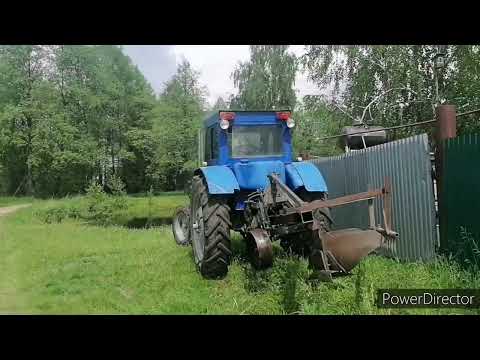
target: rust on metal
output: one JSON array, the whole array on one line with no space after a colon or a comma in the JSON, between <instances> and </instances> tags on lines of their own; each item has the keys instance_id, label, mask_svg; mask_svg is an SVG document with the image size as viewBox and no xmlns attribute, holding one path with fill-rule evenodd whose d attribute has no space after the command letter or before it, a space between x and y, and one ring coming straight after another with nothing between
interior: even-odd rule
<instances>
[{"instance_id":1,"label":"rust on metal","mask_svg":"<svg viewBox=\"0 0 480 360\"><path fill-rule=\"evenodd\" d=\"M248 235L251 237L250 242L251 249L250 250L251 254L255 267L262 268L270 266L273 262L273 251L271 242L268 234L265 230L257 228L249 231Z\"/></svg>"},{"instance_id":2,"label":"rust on metal","mask_svg":"<svg viewBox=\"0 0 480 360\"><path fill-rule=\"evenodd\" d=\"M320 235L322 237L323 247L324 251L333 255L335 262L333 262L333 270L345 272L350 272L359 262L382 244L382 234L374 230L364 230L353 228L321 233ZM342 267L340 268L334 263L337 262Z\"/></svg>"},{"instance_id":3,"label":"rust on metal","mask_svg":"<svg viewBox=\"0 0 480 360\"><path fill-rule=\"evenodd\" d=\"M392 229L392 218L391 211L392 207L391 196L391 183L390 178L386 177L384 181L384 204L383 209L385 225L386 230L388 231Z\"/></svg>"},{"instance_id":4,"label":"rust on metal","mask_svg":"<svg viewBox=\"0 0 480 360\"><path fill-rule=\"evenodd\" d=\"M321 208L329 208L346 205L351 203L373 199L383 194L383 189L379 189L351 195L349 195L328 200L316 200L309 203L305 205L295 208L286 210L288 213L295 212L301 213L303 212L312 211Z\"/></svg>"},{"instance_id":5,"label":"rust on metal","mask_svg":"<svg viewBox=\"0 0 480 360\"><path fill-rule=\"evenodd\" d=\"M456 137L456 111L454 105L439 105L436 110L437 120L437 132L438 130L437 136L439 140L443 140Z\"/></svg>"},{"instance_id":6,"label":"rust on metal","mask_svg":"<svg viewBox=\"0 0 480 360\"><path fill-rule=\"evenodd\" d=\"M376 225L375 220L375 213L373 203L373 199L368 199L369 220L369 225L371 229L374 229Z\"/></svg>"},{"instance_id":7,"label":"rust on metal","mask_svg":"<svg viewBox=\"0 0 480 360\"><path fill-rule=\"evenodd\" d=\"M310 258L310 263L318 270L325 273L326 277L336 275L347 274L365 257L375 250L382 246L383 241L388 238L397 238L399 234L391 229L391 182L389 178L385 178L383 188L353 195L346 196L326 201L316 201L295 209L302 212L311 211L320 207L329 207L345 205L359 201L368 201L369 217L369 229L365 230L356 228L352 228L333 231L326 231L316 226L312 226L312 230L316 230L316 237L313 244L314 250ZM373 202L375 197L383 197L384 200L382 209L385 228L376 226Z\"/></svg>"}]
</instances>

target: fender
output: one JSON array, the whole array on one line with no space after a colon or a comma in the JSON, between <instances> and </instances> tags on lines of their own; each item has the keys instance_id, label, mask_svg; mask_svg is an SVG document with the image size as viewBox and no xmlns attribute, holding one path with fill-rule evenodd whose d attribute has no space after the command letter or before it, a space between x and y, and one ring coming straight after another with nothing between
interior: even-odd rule
<instances>
[{"instance_id":1,"label":"fender","mask_svg":"<svg viewBox=\"0 0 480 360\"><path fill-rule=\"evenodd\" d=\"M304 186L307 191L312 192L326 192L328 191L326 183L320 171L314 164L306 162L294 162L285 166L286 169L287 185L294 191L303 186Z\"/></svg>"},{"instance_id":2,"label":"fender","mask_svg":"<svg viewBox=\"0 0 480 360\"><path fill-rule=\"evenodd\" d=\"M195 174L202 174L206 180L208 188L209 194L234 194L235 191L241 190L232 170L226 166L209 166L207 167L202 167L196 170L195 169Z\"/></svg>"}]
</instances>

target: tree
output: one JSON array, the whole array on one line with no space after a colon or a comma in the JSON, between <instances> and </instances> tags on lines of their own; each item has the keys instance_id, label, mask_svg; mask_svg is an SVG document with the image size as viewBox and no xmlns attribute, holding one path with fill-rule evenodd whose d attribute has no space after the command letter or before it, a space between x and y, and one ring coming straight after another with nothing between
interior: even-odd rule
<instances>
[{"instance_id":1,"label":"tree","mask_svg":"<svg viewBox=\"0 0 480 360\"><path fill-rule=\"evenodd\" d=\"M254 45L250 47L250 60L243 63L239 63L232 75L235 87L238 89L238 94L230 98L230 108L234 109L251 110L259 110L287 108L293 109L295 105L296 97L294 88L295 78L297 70L297 61L295 55L288 52L288 46L284 45Z\"/></svg>"},{"instance_id":2,"label":"tree","mask_svg":"<svg viewBox=\"0 0 480 360\"><path fill-rule=\"evenodd\" d=\"M323 141L319 141L319 138L329 135L338 134L342 131L343 126L347 125L345 117L336 109L323 98L315 96L305 96L302 103L298 105L294 114L297 125L294 129L293 134L293 146L297 155L306 154L316 156L328 156L340 154L343 150L339 145L337 139Z\"/></svg>"},{"instance_id":3,"label":"tree","mask_svg":"<svg viewBox=\"0 0 480 360\"><path fill-rule=\"evenodd\" d=\"M206 104L206 89L199 84L199 73L192 68L188 61L184 60L178 67L176 73L171 80L167 83L164 91L160 96L158 103L155 109L155 121L154 130L155 136L158 140L158 146L155 153L155 162L150 168L150 176L158 187L170 190L178 189L182 184L182 177L190 177L192 170L196 166L197 152L197 137Z\"/></svg>"},{"instance_id":4,"label":"tree","mask_svg":"<svg viewBox=\"0 0 480 360\"><path fill-rule=\"evenodd\" d=\"M429 45L416 45L336 46L322 46L312 45L307 47L302 62L312 80L322 88L332 85L336 100L343 104L354 117L362 117L372 123L385 126L391 126L431 119L434 117L437 101L436 97L434 59L437 47ZM460 108L468 107L475 103L478 93L478 88L468 75L478 72L479 56L477 46L448 46L447 61L445 69L440 79L440 103L454 103ZM393 138L399 138L426 131L430 132L432 128L412 127L398 130L392 133ZM365 108L368 103L372 103L366 112Z\"/></svg>"},{"instance_id":5,"label":"tree","mask_svg":"<svg viewBox=\"0 0 480 360\"><path fill-rule=\"evenodd\" d=\"M0 60L2 73L0 90L1 118L1 156L9 175L9 188L11 192L18 184L23 185L25 193L30 195L34 194L34 184L32 167L34 154L33 149L35 138L35 130L42 116L42 110L35 106L38 104L36 97L39 93L37 89L45 81L47 48L37 45L27 45L23 46L0 46Z\"/></svg>"},{"instance_id":6,"label":"tree","mask_svg":"<svg viewBox=\"0 0 480 360\"><path fill-rule=\"evenodd\" d=\"M145 161L138 151L138 137L130 136L136 129L143 130L151 129L151 111L154 105L153 91L140 72L122 52L120 47L112 46L60 46L57 52L57 73L56 82L61 92L62 101L69 116L82 131L84 139L91 139L97 143L95 174L105 186L109 176L118 174L126 184L128 191L141 191L140 187L145 185Z\"/></svg>"},{"instance_id":7,"label":"tree","mask_svg":"<svg viewBox=\"0 0 480 360\"><path fill-rule=\"evenodd\" d=\"M59 196L83 191L92 179L99 179L104 185L108 177L119 173L129 190L134 191L146 186L145 175L150 161L144 158L153 155L147 151L151 144L151 136L144 134L152 129L152 112L155 102L153 91L143 76L117 46L44 46L31 45L27 46L0 46L0 164L8 193L21 193L42 196Z\"/></svg>"},{"instance_id":8,"label":"tree","mask_svg":"<svg viewBox=\"0 0 480 360\"><path fill-rule=\"evenodd\" d=\"M227 104L222 97L218 97L212 109L212 111L226 110L228 109L228 105Z\"/></svg>"}]
</instances>

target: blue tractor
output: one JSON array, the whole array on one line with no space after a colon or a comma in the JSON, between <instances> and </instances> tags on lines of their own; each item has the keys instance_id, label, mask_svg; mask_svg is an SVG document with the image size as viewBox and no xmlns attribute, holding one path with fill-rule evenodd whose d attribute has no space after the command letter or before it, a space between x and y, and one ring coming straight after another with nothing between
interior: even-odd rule
<instances>
[{"instance_id":1,"label":"blue tractor","mask_svg":"<svg viewBox=\"0 0 480 360\"><path fill-rule=\"evenodd\" d=\"M195 170L189 191L190 207L177 210L172 226L175 239L179 245L192 245L194 260L199 271L206 278L222 278L227 274L232 252L230 237L231 230L241 233L246 242L246 247L253 266L260 269L271 266L273 261L272 242L278 240L284 249L308 257L311 266L326 275L328 279L337 274L346 274L366 255L380 246L383 238L396 235L386 224L384 228L377 227L371 218L371 227L366 230L355 229L331 230L333 221L328 208L363 200L369 200L387 193L384 189L331 200L327 199L327 184L315 164L294 159L292 147L292 132L296 124L289 110L281 111L219 111L205 120L199 138L199 168ZM370 215L374 217L372 204Z\"/></svg>"}]
</instances>

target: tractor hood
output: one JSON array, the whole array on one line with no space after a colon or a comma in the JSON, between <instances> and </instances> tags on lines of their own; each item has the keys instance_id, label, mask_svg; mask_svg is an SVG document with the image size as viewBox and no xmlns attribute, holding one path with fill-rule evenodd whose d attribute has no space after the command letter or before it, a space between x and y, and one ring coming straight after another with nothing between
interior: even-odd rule
<instances>
[{"instance_id":1,"label":"tractor hood","mask_svg":"<svg viewBox=\"0 0 480 360\"><path fill-rule=\"evenodd\" d=\"M254 161L242 160L229 166L222 165L202 167L196 170L196 174L202 173L207 182L209 193L214 194L233 194L239 190L248 191L264 190L269 183L268 174L276 173L281 181L285 183L289 188L295 191L303 187L309 192L328 192L327 187L324 179L318 168L314 164L306 162L299 162L285 163L279 160L270 160Z\"/></svg>"},{"instance_id":2,"label":"tractor hood","mask_svg":"<svg viewBox=\"0 0 480 360\"><path fill-rule=\"evenodd\" d=\"M255 191L256 190L264 190L269 183L268 174L277 173L284 183L286 180L285 167L283 161L253 161L243 160L233 164L233 171L237 180L241 190Z\"/></svg>"},{"instance_id":3,"label":"tractor hood","mask_svg":"<svg viewBox=\"0 0 480 360\"><path fill-rule=\"evenodd\" d=\"M264 190L269 183L268 175L275 173L279 175L279 178L293 190L303 187L308 191L313 192L327 192L327 187L324 178L316 166L312 163L300 162L295 162L287 164L277 160L265 161L249 161L244 160L233 164L233 171L241 190L246 190L250 191L259 190Z\"/></svg>"}]
</instances>

